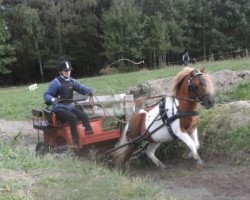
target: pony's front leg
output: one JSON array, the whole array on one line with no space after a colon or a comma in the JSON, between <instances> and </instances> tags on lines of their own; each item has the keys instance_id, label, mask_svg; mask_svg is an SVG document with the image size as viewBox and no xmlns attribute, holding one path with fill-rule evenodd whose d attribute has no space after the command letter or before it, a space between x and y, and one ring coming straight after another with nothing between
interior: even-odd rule
<instances>
[{"instance_id":1,"label":"pony's front leg","mask_svg":"<svg viewBox=\"0 0 250 200\"><path fill-rule=\"evenodd\" d=\"M196 161L197 159L197 167L198 169L202 169L204 166L203 162L198 154L195 142L192 139L188 134L188 133L179 132L181 133L176 136L185 143L191 151L193 155L193 157Z\"/></svg>"},{"instance_id":2,"label":"pony's front leg","mask_svg":"<svg viewBox=\"0 0 250 200\"><path fill-rule=\"evenodd\" d=\"M196 150L198 150L200 146L200 144L198 138L198 132L196 127L190 136L194 142L196 147ZM188 151L190 152L187 152L183 154L183 158L187 159L192 158L193 158L193 154L192 151Z\"/></svg>"},{"instance_id":3,"label":"pony's front leg","mask_svg":"<svg viewBox=\"0 0 250 200\"><path fill-rule=\"evenodd\" d=\"M198 138L198 133L197 128L195 128L191 135L190 135L194 142L195 142L196 148L198 150L200 146L200 144Z\"/></svg>"},{"instance_id":4,"label":"pony's front leg","mask_svg":"<svg viewBox=\"0 0 250 200\"><path fill-rule=\"evenodd\" d=\"M150 143L146 151L146 155L151 159L153 163L155 163L156 166L162 168L160 169L164 169L165 167L165 166L160 160L156 158L155 153L155 152L159 146L161 144L159 143Z\"/></svg>"}]
</instances>

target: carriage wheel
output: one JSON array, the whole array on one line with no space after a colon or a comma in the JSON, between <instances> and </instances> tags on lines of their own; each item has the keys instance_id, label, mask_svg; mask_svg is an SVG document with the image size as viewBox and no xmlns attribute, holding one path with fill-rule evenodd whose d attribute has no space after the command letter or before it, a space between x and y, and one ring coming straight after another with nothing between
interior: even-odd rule
<instances>
[{"instance_id":1,"label":"carriage wheel","mask_svg":"<svg viewBox=\"0 0 250 200\"><path fill-rule=\"evenodd\" d=\"M37 142L36 149L35 150L37 154L44 155L50 152L51 148L51 145L49 145L43 142L39 142L38 144Z\"/></svg>"}]
</instances>

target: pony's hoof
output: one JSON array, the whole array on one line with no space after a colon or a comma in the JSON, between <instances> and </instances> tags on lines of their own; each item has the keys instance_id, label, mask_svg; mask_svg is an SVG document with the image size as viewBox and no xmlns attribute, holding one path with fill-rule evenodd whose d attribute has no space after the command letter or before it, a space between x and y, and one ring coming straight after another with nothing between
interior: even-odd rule
<instances>
[{"instance_id":1,"label":"pony's hoof","mask_svg":"<svg viewBox=\"0 0 250 200\"><path fill-rule=\"evenodd\" d=\"M199 170L203 170L204 168L204 163L202 162L200 162L196 164L196 168Z\"/></svg>"},{"instance_id":2,"label":"pony's hoof","mask_svg":"<svg viewBox=\"0 0 250 200\"><path fill-rule=\"evenodd\" d=\"M158 166L160 170L165 170L166 168L167 167L163 164L161 164L159 165Z\"/></svg>"}]
</instances>

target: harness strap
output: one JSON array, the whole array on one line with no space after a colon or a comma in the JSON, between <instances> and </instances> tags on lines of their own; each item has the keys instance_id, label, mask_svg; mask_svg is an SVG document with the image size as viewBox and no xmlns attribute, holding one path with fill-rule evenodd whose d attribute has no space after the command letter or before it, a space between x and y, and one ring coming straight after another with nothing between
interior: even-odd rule
<instances>
[{"instance_id":1,"label":"harness strap","mask_svg":"<svg viewBox=\"0 0 250 200\"><path fill-rule=\"evenodd\" d=\"M149 137L154 133L160 129L165 125L166 125L170 134L173 138L173 139L177 139L177 137L173 132L172 128L170 125L173 121L177 119L183 117L196 116L200 113L197 111L191 111L179 112L178 110L177 114L174 115L169 118L167 115L167 111L165 107L165 98L162 98L159 103L160 111L158 115L155 118L144 132L143 134L136 138L130 140L126 143L120 146L116 147L113 148L105 152L105 155L107 155L114 151L115 151L125 146L136 145L140 144L143 141ZM163 123L152 131L149 132L149 130L154 123L155 122L159 120L163 120ZM158 118L160 116L162 117L159 119Z\"/></svg>"},{"instance_id":2,"label":"harness strap","mask_svg":"<svg viewBox=\"0 0 250 200\"><path fill-rule=\"evenodd\" d=\"M165 98L163 98L160 102L159 106L161 118L163 122L164 125L166 125L169 132L169 133L173 139L177 139L177 137L174 133L171 126L171 123L177 119L184 117L196 116L200 114L199 113L198 111L186 111L182 112L178 110L177 113L170 117L167 116L167 111L165 107Z\"/></svg>"}]
</instances>

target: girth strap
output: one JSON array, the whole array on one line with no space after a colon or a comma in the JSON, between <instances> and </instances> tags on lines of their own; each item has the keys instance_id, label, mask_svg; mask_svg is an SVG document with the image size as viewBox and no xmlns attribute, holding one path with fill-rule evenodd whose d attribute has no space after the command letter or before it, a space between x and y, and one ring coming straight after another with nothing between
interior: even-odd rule
<instances>
[{"instance_id":1,"label":"girth strap","mask_svg":"<svg viewBox=\"0 0 250 200\"><path fill-rule=\"evenodd\" d=\"M171 126L171 123L177 119L184 117L196 116L200 114L199 113L198 111L186 111L182 112L178 110L176 114L172 113L173 115L170 117L167 116L167 111L165 107L165 98L163 98L160 102L159 107L161 118L163 122L167 127L169 133L173 139L177 139L177 137L174 133Z\"/></svg>"}]
</instances>

